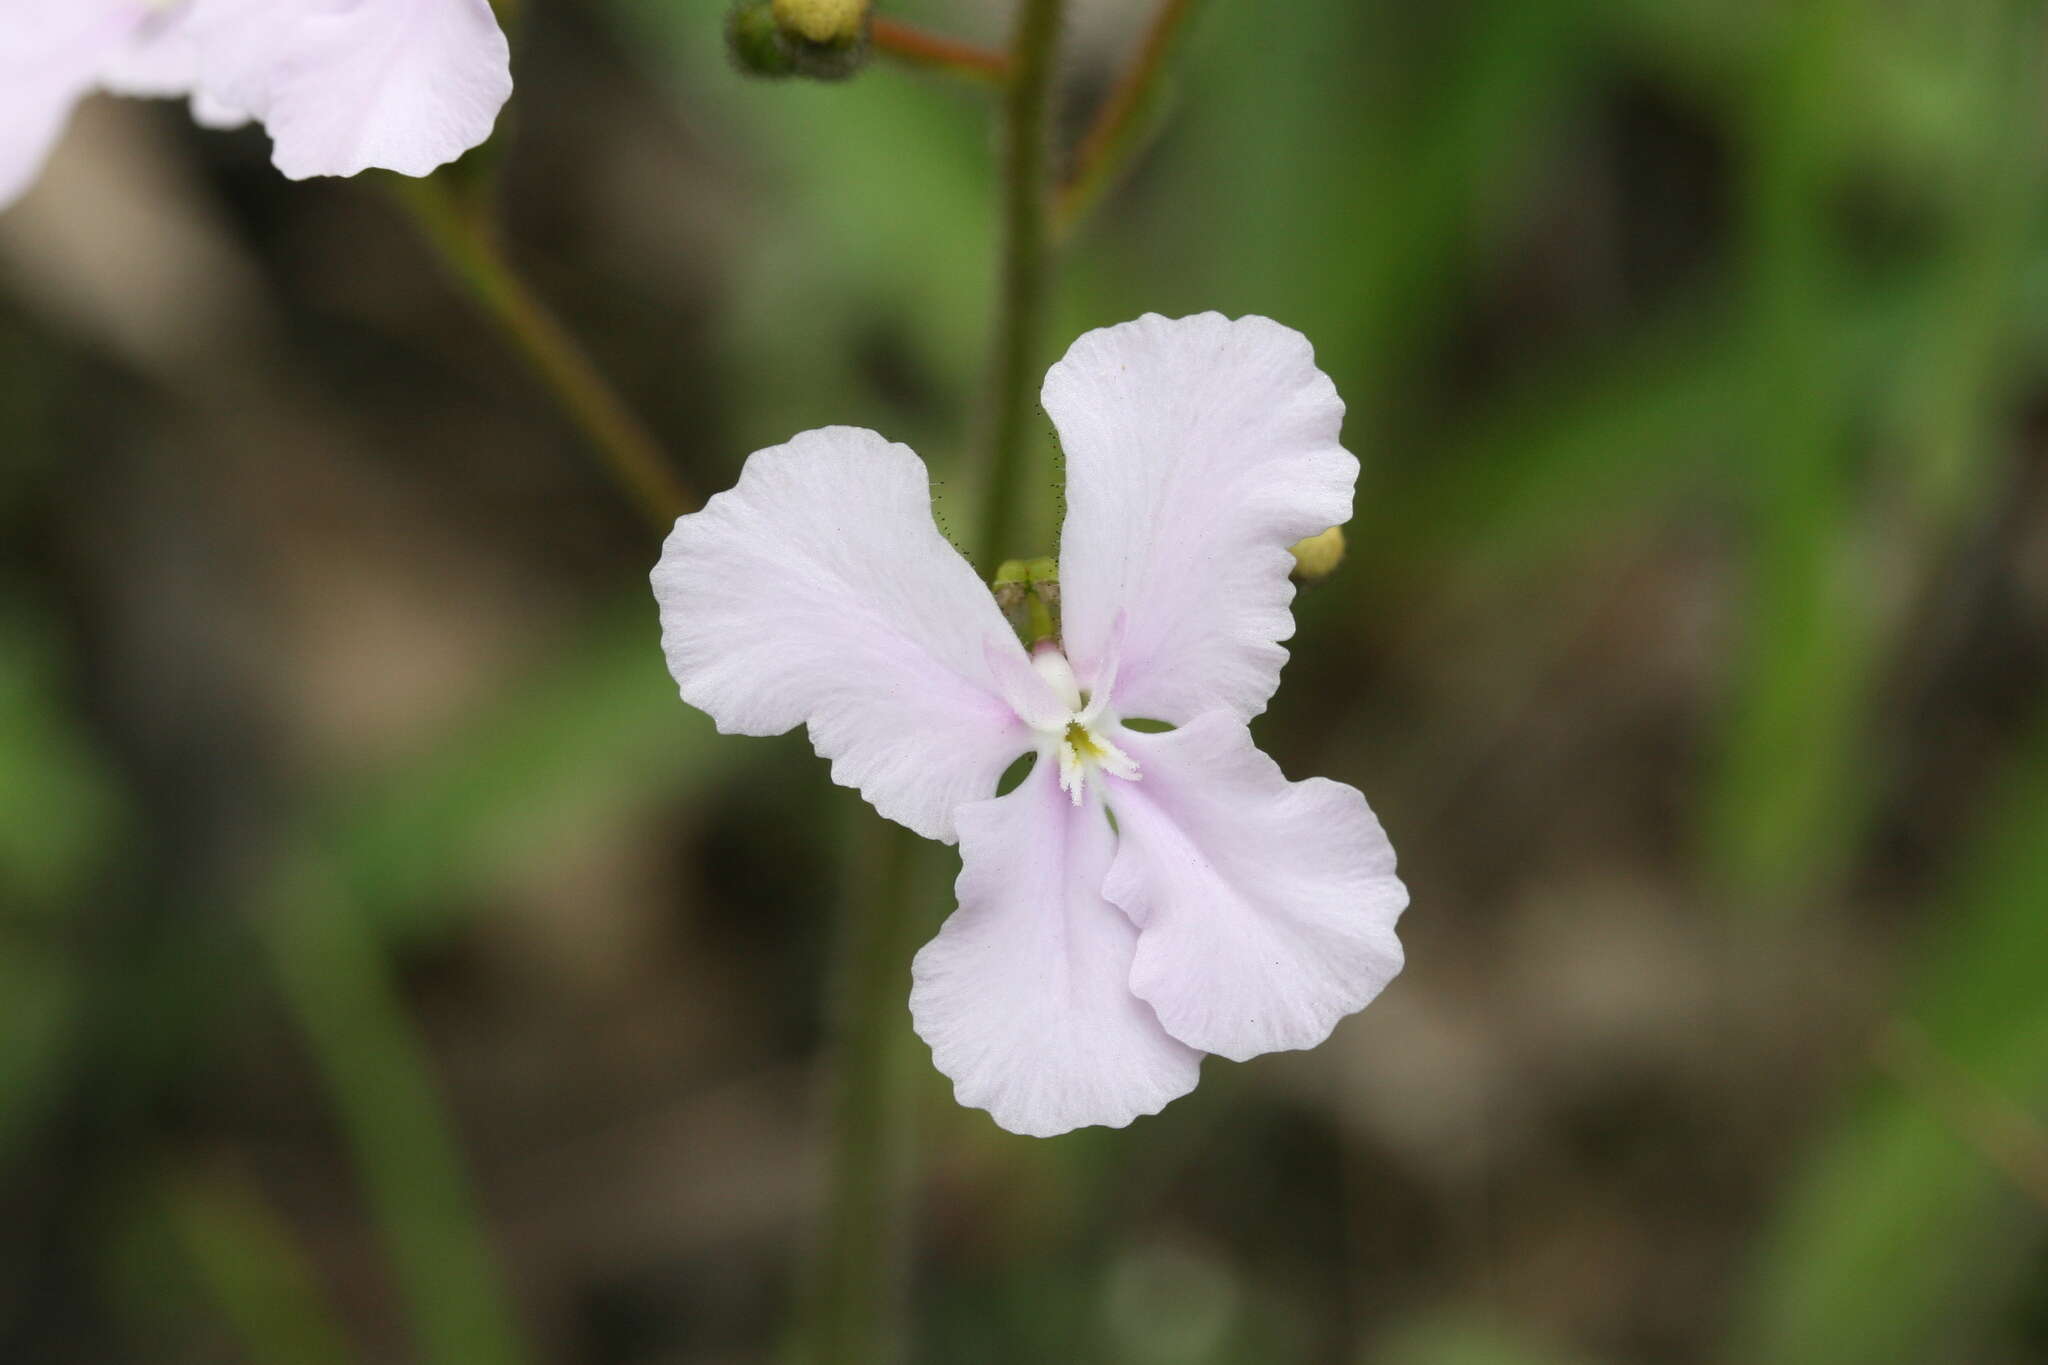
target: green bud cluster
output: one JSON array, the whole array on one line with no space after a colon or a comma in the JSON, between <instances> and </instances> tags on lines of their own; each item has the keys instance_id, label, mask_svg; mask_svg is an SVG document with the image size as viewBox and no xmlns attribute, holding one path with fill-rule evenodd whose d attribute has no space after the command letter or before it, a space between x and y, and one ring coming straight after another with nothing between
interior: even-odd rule
<instances>
[{"instance_id":1,"label":"green bud cluster","mask_svg":"<svg viewBox=\"0 0 2048 1365\"><path fill-rule=\"evenodd\" d=\"M842 80L864 67L869 55L869 0L738 0L727 16L728 49L737 67L748 75L770 78L804 77L821 80Z\"/></svg>"}]
</instances>

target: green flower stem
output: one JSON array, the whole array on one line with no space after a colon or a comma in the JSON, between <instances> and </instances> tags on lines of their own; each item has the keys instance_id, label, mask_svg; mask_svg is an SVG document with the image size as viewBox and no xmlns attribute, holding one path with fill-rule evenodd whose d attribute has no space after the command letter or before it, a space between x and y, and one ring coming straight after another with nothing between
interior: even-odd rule
<instances>
[{"instance_id":1,"label":"green flower stem","mask_svg":"<svg viewBox=\"0 0 2048 1365\"><path fill-rule=\"evenodd\" d=\"M906 1008L910 959L917 935L915 871L920 841L909 831L859 811L841 915L832 1005L834 1032L831 1108L834 1142L828 1157L821 1241L813 1271L804 1359L812 1365L889 1365L905 1356L911 1180L910 1155L915 1095Z\"/></svg>"},{"instance_id":2,"label":"green flower stem","mask_svg":"<svg viewBox=\"0 0 2048 1365\"><path fill-rule=\"evenodd\" d=\"M511 266L488 222L439 178L391 180L395 195L450 272L548 390L565 414L580 428L612 479L658 529L665 530L677 517L697 507L698 501L672 470L662 450L578 344Z\"/></svg>"},{"instance_id":3,"label":"green flower stem","mask_svg":"<svg viewBox=\"0 0 2048 1365\"><path fill-rule=\"evenodd\" d=\"M1065 0L1022 0L1011 55L1011 82L1005 98L1002 273L994 358L984 506L981 527L981 562L989 566L1017 548L1019 487L1035 429L1035 396L1042 358L1051 276L1050 242L1052 97L1059 35L1065 11Z\"/></svg>"},{"instance_id":4,"label":"green flower stem","mask_svg":"<svg viewBox=\"0 0 2048 1365\"><path fill-rule=\"evenodd\" d=\"M1060 186L1053 206L1054 238L1065 239L1093 207L1137 149L1164 74L1200 0L1161 0L1131 65L1123 73L1078 146L1070 175Z\"/></svg>"}]
</instances>

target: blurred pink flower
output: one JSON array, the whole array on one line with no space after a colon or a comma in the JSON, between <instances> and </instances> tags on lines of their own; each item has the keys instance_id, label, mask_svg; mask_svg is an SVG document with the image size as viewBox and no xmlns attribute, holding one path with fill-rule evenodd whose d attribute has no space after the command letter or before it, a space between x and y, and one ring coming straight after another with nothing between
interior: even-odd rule
<instances>
[{"instance_id":1,"label":"blurred pink flower","mask_svg":"<svg viewBox=\"0 0 2048 1365\"><path fill-rule=\"evenodd\" d=\"M10 204L32 184L80 100L97 89L132 95L191 95L195 117L209 126L233 126L254 117L269 130L275 165L289 178L354 174L374 166L421 176L486 140L512 88L508 45L487 0L0 0L0 208Z\"/></svg>"},{"instance_id":2,"label":"blurred pink flower","mask_svg":"<svg viewBox=\"0 0 2048 1365\"><path fill-rule=\"evenodd\" d=\"M668 660L684 697L730 733L777 735L803 722L837 782L855 787L888 818L961 848L958 908L914 962L912 1018L959 1097L1014 1132L1048 1136L1093 1123L1119 1127L1193 1089L1204 1052L1235 1059L1315 1045L1377 995L1403 964L1394 925L1407 900L1386 835L1357 790L1322 778L1289 782L1246 728L1277 687L1291 625L1290 544L1348 519L1358 462L1338 444L1343 406L1302 335L1261 317L1151 317L1084 335L1048 374L1042 397L1067 453L1067 509L1059 559L1060 637L1027 654L974 571L933 526L927 471L913 452L860 428L824 428L750 457L736 486L678 522L653 573ZM1027 752L1038 760L1015 790L995 796L1000 774ZM1164 733L1128 729L1128 717L1170 723Z\"/></svg>"}]
</instances>

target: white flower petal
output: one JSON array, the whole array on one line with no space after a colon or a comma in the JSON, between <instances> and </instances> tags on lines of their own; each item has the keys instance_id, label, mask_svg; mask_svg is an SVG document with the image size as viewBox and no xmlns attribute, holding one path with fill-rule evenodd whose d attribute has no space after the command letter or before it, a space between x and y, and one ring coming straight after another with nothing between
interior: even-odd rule
<instances>
[{"instance_id":1,"label":"white flower petal","mask_svg":"<svg viewBox=\"0 0 2048 1365\"><path fill-rule=\"evenodd\" d=\"M1172 321L1155 315L1083 335L1047 375L1042 400L1059 431L1066 455L1068 507L1059 555L1064 645L1084 678L1118 661L1117 708L1121 714L1181 723L1220 707L1246 720L1264 708L1287 655L1277 642L1292 635L1291 544L1349 519L1358 465L1339 443L1343 406L1302 335L1260 316L1231 320L1212 313ZM1120 661L1109 657L1118 612L1128 616Z\"/></svg>"},{"instance_id":2,"label":"white flower petal","mask_svg":"<svg viewBox=\"0 0 2048 1365\"><path fill-rule=\"evenodd\" d=\"M1063 725L1071 711L1033 661L1020 650L1011 647L1015 637L1006 632L1004 638L984 641L984 661L999 692L1015 713L1029 725L1041 731L1057 729Z\"/></svg>"},{"instance_id":3,"label":"white flower petal","mask_svg":"<svg viewBox=\"0 0 2048 1365\"><path fill-rule=\"evenodd\" d=\"M267 108L283 67L290 61L298 35L313 8L313 0L194 0L185 25L200 53L199 87L212 111L236 110L248 117L258 117Z\"/></svg>"},{"instance_id":4,"label":"white flower petal","mask_svg":"<svg viewBox=\"0 0 2048 1365\"><path fill-rule=\"evenodd\" d=\"M248 113L225 102L202 89L193 93L190 102L191 115L200 126L215 130L227 130L240 128L252 121Z\"/></svg>"},{"instance_id":5,"label":"white flower petal","mask_svg":"<svg viewBox=\"0 0 2048 1365\"><path fill-rule=\"evenodd\" d=\"M133 35L101 70L100 85L115 94L146 97L185 96L193 91L198 78L199 62L197 47L185 22L190 11L181 5L151 12L147 4L139 6L146 17L133 30ZM137 0L128 0L128 9L137 9Z\"/></svg>"},{"instance_id":6,"label":"white flower petal","mask_svg":"<svg viewBox=\"0 0 2048 1365\"><path fill-rule=\"evenodd\" d=\"M421 177L486 140L512 88L508 45L487 0L200 0L193 22L202 44L204 85L221 107L248 112L262 121L274 140L274 163L289 178L355 174L375 166Z\"/></svg>"},{"instance_id":7,"label":"white flower petal","mask_svg":"<svg viewBox=\"0 0 2048 1365\"><path fill-rule=\"evenodd\" d=\"M90 87L90 78L68 80L60 73L10 79L9 73L0 69L0 210L12 204L34 184L63 132L76 105Z\"/></svg>"},{"instance_id":8,"label":"white flower petal","mask_svg":"<svg viewBox=\"0 0 2048 1365\"><path fill-rule=\"evenodd\" d=\"M96 86L102 73L134 39L146 13L130 0L0 0L0 209L12 203L32 185L63 132L78 101Z\"/></svg>"},{"instance_id":9,"label":"white flower petal","mask_svg":"<svg viewBox=\"0 0 2048 1365\"><path fill-rule=\"evenodd\" d=\"M1345 1016L1366 1006L1399 971L1404 957L1394 927L1408 900L1386 836L1359 791L1322 778L1290 783L1234 716L1214 711L1171 732L1120 737L1142 771L1142 781L1112 784L1108 798L1122 836L1104 891L1140 928L1131 989L1153 1006L1166 1031L1191 1046L1239 1061L1269 1051L1313 1047Z\"/></svg>"},{"instance_id":10,"label":"white flower petal","mask_svg":"<svg viewBox=\"0 0 2048 1365\"><path fill-rule=\"evenodd\" d=\"M1131 994L1128 984L1136 933L1128 918L1102 898L1101 887L1116 840L1095 796L1077 808L1059 788L1054 763L1043 757L1021 785L1006 796L964 807L958 815L963 867L956 886L960 907L914 959L911 1009L917 1033L931 1046L936 1067L954 1081L959 1103L988 1110L1000 1127L1029 1136L1050 1136L1088 1125L1120 1127L1190 1091L1198 1081L1201 1054L1166 1035L1150 1008Z\"/></svg>"},{"instance_id":11,"label":"white flower petal","mask_svg":"<svg viewBox=\"0 0 2048 1365\"><path fill-rule=\"evenodd\" d=\"M1007 671L1029 673L1020 645L973 569L940 535L931 519L929 475L914 453L866 430L835 426L751 455L736 486L677 522L651 579L661 607L664 649L685 701L708 712L726 733L779 734L807 721L814 747L832 763L833 780L857 788L885 815L926 836L952 842L954 809L991 796L1006 765L1033 746L1031 732L1006 703L988 659L1008 655Z\"/></svg>"}]
</instances>

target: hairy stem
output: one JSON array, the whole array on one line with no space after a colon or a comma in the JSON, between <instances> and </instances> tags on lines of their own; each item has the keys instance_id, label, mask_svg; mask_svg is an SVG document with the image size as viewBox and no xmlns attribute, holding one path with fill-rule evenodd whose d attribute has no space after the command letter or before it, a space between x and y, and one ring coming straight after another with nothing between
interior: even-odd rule
<instances>
[{"instance_id":1,"label":"hairy stem","mask_svg":"<svg viewBox=\"0 0 2048 1365\"><path fill-rule=\"evenodd\" d=\"M657 528L664 529L699 503L673 470L656 442L572 336L511 266L490 226L439 179L392 181L396 196L451 274L541 381L564 413L579 427L612 480Z\"/></svg>"},{"instance_id":2,"label":"hairy stem","mask_svg":"<svg viewBox=\"0 0 2048 1365\"><path fill-rule=\"evenodd\" d=\"M1198 0L1161 0L1135 56L1105 100L1077 148L1071 173L1059 188L1052 213L1056 235L1063 238L1085 217L1138 147L1141 130L1171 56L1198 6Z\"/></svg>"},{"instance_id":3,"label":"hairy stem","mask_svg":"<svg viewBox=\"0 0 2048 1365\"><path fill-rule=\"evenodd\" d=\"M870 37L875 50L908 65L942 72L966 79L993 84L1002 84L1008 80L1010 65L1007 54L931 33L908 24L876 16L871 23Z\"/></svg>"},{"instance_id":4,"label":"hairy stem","mask_svg":"<svg viewBox=\"0 0 2048 1365\"><path fill-rule=\"evenodd\" d=\"M1017 498L1035 424L1035 392L1044 339L1050 282L1051 136L1053 81L1065 0L1022 0L1011 56L1011 83L1005 99L1002 274L994 355L984 504L980 545L985 568L1013 552L1018 520Z\"/></svg>"}]
</instances>

